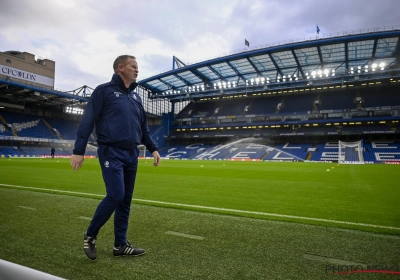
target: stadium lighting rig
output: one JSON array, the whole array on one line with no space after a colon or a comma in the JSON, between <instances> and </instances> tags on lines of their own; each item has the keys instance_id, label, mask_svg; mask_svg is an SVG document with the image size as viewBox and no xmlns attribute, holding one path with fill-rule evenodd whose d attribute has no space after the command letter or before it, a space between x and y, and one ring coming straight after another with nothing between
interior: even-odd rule
<instances>
[{"instance_id":1,"label":"stadium lighting rig","mask_svg":"<svg viewBox=\"0 0 400 280\"><path fill-rule=\"evenodd\" d=\"M224 81L220 81L222 82L215 83L213 84L214 88L214 89L218 89L235 88L236 86L236 82L234 81L230 81L226 82Z\"/></svg>"},{"instance_id":2,"label":"stadium lighting rig","mask_svg":"<svg viewBox=\"0 0 400 280\"><path fill-rule=\"evenodd\" d=\"M68 106L65 109L65 113L79 115L83 115L84 111L84 109L76 107L72 107Z\"/></svg>"},{"instance_id":3,"label":"stadium lighting rig","mask_svg":"<svg viewBox=\"0 0 400 280\"><path fill-rule=\"evenodd\" d=\"M182 90L177 89L172 90L168 90L162 93L161 95L166 96L176 96L188 93L205 91L205 87L203 83L202 85L197 85L189 86L185 89L180 89Z\"/></svg>"},{"instance_id":4,"label":"stadium lighting rig","mask_svg":"<svg viewBox=\"0 0 400 280\"><path fill-rule=\"evenodd\" d=\"M277 73L275 78L265 77L257 77L249 79L244 79L242 84L237 81L224 81L222 80L213 82L211 87L207 87L203 84L186 86L185 88L173 89L167 90L161 93L155 94L151 97L163 96L172 99L178 98L182 96L187 98L187 94L193 94L192 97L200 97L206 94L212 96L212 95L227 94L234 95L238 93L242 95L242 92L236 92L234 88L246 88L246 95L248 89L253 91L256 90L266 90L267 85L273 88L278 86L281 87L288 83L291 87L296 86L292 83L300 83L299 86L301 86L301 82L305 80L307 86L311 85L319 80L337 79L339 77L350 76L354 76L354 80L358 80L360 75L369 75L377 73L386 69L386 65L385 62L372 62L362 65L353 65L347 69L341 68L330 69L326 68L311 70L304 73L304 75L297 71L292 74L284 74ZM214 94L210 91L214 91Z\"/></svg>"}]
</instances>

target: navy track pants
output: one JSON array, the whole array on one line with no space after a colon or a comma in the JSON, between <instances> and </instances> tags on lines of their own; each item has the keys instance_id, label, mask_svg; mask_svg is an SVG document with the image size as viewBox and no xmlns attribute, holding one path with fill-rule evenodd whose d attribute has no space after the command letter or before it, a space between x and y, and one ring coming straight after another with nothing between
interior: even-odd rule
<instances>
[{"instance_id":1,"label":"navy track pants","mask_svg":"<svg viewBox=\"0 0 400 280\"><path fill-rule=\"evenodd\" d=\"M98 154L106 189L106 197L100 203L97 208L87 231L87 236L96 237L100 229L108 220L114 212L114 231L115 237L114 246L117 247L127 244L126 232L127 233L131 202L133 194L138 164L138 156L139 152L138 148L131 150L127 150L104 145L99 145Z\"/></svg>"}]
</instances>

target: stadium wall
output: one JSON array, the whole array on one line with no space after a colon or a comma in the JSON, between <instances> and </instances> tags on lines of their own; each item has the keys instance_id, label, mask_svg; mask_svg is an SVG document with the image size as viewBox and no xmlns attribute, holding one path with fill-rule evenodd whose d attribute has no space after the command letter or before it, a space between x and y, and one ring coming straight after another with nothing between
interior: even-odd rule
<instances>
[{"instance_id":1,"label":"stadium wall","mask_svg":"<svg viewBox=\"0 0 400 280\"><path fill-rule=\"evenodd\" d=\"M8 51L6 52L0 52L0 78L3 79L42 87L46 89L52 90L54 89L55 67L55 62L48 59L35 59L35 55L26 52L12 51Z\"/></svg>"}]
</instances>

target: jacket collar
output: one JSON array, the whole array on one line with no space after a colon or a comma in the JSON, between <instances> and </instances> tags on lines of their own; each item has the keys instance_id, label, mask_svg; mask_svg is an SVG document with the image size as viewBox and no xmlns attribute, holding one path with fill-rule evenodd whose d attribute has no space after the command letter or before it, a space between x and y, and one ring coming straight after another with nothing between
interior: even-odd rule
<instances>
[{"instance_id":1,"label":"jacket collar","mask_svg":"<svg viewBox=\"0 0 400 280\"><path fill-rule=\"evenodd\" d=\"M129 88L127 89L124 82L120 76L119 74L113 74L112 78L112 82L113 81L125 92L130 92L134 90L137 87L138 83L134 82L130 84Z\"/></svg>"}]
</instances>

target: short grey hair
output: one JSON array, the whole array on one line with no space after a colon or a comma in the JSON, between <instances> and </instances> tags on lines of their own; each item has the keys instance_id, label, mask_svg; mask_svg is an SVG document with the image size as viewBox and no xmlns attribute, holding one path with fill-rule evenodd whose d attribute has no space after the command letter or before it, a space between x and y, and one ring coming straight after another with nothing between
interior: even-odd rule
<instances>
[{"instance_id":1,"label":"short grey hair","mask_svg":"<svg viewBox=\"0 0 400 280\"><path fill-rule=\"evenodd\" d=\"M129 58L133 59L137 59L134 56L130 55L122 55L118 56L115 60L113 64L114 73L118 74L118 65L121 64L124 66L127 62L127 61Z\"/></svg>"}]
</instances>

